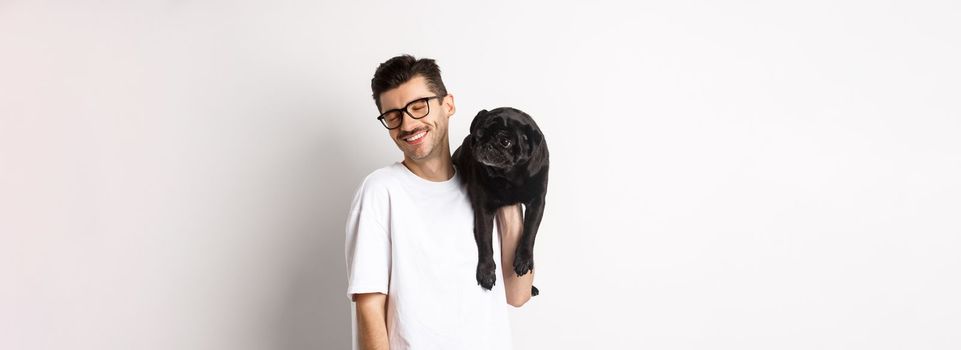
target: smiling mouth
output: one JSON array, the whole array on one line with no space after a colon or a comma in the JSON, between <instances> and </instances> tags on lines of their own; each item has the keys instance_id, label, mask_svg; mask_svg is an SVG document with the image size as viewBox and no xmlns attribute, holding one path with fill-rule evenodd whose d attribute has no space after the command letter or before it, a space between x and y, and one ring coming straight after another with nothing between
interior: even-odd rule
<instances>
[{"instance_id":1,"label":"smiling mouth","mask_svg":"<svg viewBox=\"0 0 961 350\"><path fill-rule=\"evenodd\" d=\"M423 142L426 135L427 135L428 131L424 130L416 133L405 138L403 139L409 144L419 144Z\"/></svg>"}]
</instances>

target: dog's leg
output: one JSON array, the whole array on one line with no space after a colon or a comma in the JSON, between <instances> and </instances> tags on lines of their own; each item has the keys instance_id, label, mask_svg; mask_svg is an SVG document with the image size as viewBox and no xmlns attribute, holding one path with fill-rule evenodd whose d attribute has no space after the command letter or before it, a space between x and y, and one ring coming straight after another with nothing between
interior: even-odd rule
<instances>
[{"instance_id":1,"label":"dog's leg","mask_svg":"<svg viewBox=\"0 0 961 350\"><path fill-rule=\"evenodd\" d=\"M542 196L528 202L524 220L524 229L519 243L515 250L514 263L514 271L519 276L523 276L533 269L534 265L533 258L533 248L535 239L544 211L544 197Z\"/></svg>"},{"instance_id":2,"label":"dog's leg","mask_svg":"<svg viewBox=\"0 0 961 350\"><path fill-rule=\"evenodd\" d=\"M478 202L474 207L475 215L474 229L475 239L478 250L478 261L476 273L477 282L485 289L490 290L494 285L496 280L496 276L495 272L496 266L493 256L492 236L494 212L488 210Z\"/></svg>"}]
</instances>

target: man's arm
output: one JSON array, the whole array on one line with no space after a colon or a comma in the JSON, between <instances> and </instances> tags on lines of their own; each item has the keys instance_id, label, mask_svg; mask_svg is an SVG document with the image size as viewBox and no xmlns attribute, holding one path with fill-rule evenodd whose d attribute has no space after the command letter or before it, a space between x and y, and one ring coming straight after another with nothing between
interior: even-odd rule
<instances>
[{"instance_id":1,"label":"man's arm","mask_svg":"<svg viewBox=\"0 0 961 350\"><path fill-rule=\"evenodd\" d=\"M507 299L508 304L517 307L521 307L530 299L534 274L534 269L523 276L518 277L514 271L513 264L515 250L523 232L523 214L521 204L500 207L496 214L496 220L501 242L501 264Z\"/></svg>"},{"instance_id":2,"label":"man's arm","mask_svg":"<svg viewBox=\"0 0 961 350\"><path fill-rule=\"evenodd\" d=\"M364 293L360 294L355 294L356 306L358 341L358 348L361 350L388 350L389 346L387 333L386 318L387 295L380 293Z\"/></svg>"}]
</instances>

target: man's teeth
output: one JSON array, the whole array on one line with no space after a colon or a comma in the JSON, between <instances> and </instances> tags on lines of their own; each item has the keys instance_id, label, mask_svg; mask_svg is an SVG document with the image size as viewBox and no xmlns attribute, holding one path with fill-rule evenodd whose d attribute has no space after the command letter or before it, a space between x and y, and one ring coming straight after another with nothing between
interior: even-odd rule
<instances>
[{"instance_id":1,"label":"man's teeth","mask_svg":"<svg viewBox=\"0 0 961 350\"><path fill-rule=\"evenodd\" d=\"M414 136L407 138L405 138L406 141L411 142L416 140L426 135L426 131L425 131L414 135Z\"/></svg>"}]
</instances>

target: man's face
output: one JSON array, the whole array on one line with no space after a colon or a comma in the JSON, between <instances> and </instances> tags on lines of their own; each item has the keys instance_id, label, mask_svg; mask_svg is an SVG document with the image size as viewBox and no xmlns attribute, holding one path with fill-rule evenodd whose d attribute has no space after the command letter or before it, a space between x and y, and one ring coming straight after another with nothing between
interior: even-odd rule
<instances>
[{"instance_id":1,"label":"man's face","mask_svg":"<svg viewBox=\"0 0 961 350\"><path fill-rule=\"evenodd\" d=\"M430 110L428 115L420 119L414 119L405 113L400 127L388 131L390 136L407 158L419 162L441 156L441 152L449 152L448 133L448 125L449 117L455 112L452 94L440 99L432 99L428 101ZM410 102L417 99L437 95L428 88L425 78L418 75L403 84L380 95L381 112L397 108L402 108Z\"/></svg>"}]
</instances>

